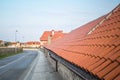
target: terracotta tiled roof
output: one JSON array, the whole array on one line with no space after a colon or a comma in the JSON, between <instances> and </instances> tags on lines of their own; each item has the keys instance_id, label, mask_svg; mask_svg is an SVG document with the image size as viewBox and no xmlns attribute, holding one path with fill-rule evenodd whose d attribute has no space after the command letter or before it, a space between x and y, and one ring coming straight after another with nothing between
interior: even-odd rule
<instances>
[{"instance_id":1,"label":"terracotta tiled roof","mask_svg":"<svg viewBox=\"0 0 120 80\"><path fill-rule=\"evenodd\" d=\"M31 45L35 44L40 45L40 42L36 41L31 41L24 43L30 45Z\"/></svg>"},{"instance_id":2,"label":"terracotta tiled roof","mask_svg":"<svg viewBox=\"0 0 120 80\"><path fill-rule=\"evenodd\" d=\"M51 36L53 41L54 40L55 40L59 38L64 36L66 34L62 32L64 31L56 31L52 30L52 31L45 31L41 37L40 36L40 41L47 41L48 40L48 36ZM54 31L54 35L52 35L52 32L53 31Z\"/></svg>"},{"instance_id":3,"label":"terracotta tiled roof","mask_svg":"<svg viewBox=\"0 0 120 80\"><path fill-rule=\"evenodd\" d=\"M41 41L47 41L48 40L48 36L51 35L51 31L45 31L41 37L40 38Z\"/></svg>"},{"instance_id":4,"label":"terracotta tiled roof","mask_svg":"<svg viewBox=\"0 0 120 80\"><path fill-rule=\"evenodd\" d=\"M115 9L106 15L101 17L97 19L70 32L69 34L62 38L58 40L49 46L45 47L50 50L51 50L59 56L60 56L70 62L80 67L94 75L99 77L100 79L111 80L120 80L120 5L118 5Z\"/></svg>"},{"instance_id":5,"label":"terracotta tiled roof","mask_svg":"<svg viewBox=\"0 0 120 80\"><path fill-rule=\"evenodd\" d=\"M16 44L18 43L16 42L11 42L11 44L15 45Z\"/></svg>"},{"instance_id":6,"label":"terracotta tiled roof","mask_svg":"<svg viewBox=\"0 0 120 80\"><path fill-rule=\"evenodd\" d=\"M52 35L52 40L55 40L60 38L64 36L65 34L59 31L57 33L56 31L53 37Z\"/></svg>"},{"instance_id":7,"label":"terracotta tiled roof","mask_svg":"<svg viewBox=\"0 0 120 80\"><path fill-rule=\"evenodd\" d=\"M4 41L2 40L0 40L0 43Z\"/></svg>"}]
</instances>

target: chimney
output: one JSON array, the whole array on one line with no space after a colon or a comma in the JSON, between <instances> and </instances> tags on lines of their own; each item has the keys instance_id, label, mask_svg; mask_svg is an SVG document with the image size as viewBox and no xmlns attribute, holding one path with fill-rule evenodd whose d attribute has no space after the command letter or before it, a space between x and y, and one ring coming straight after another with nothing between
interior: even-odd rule
<instances>
[{"instance_id":1,"label":"chimney","mask_svg":"<svg viewBox=\"0 0 120 80\"><path fill-rule=\"evenodd\" d=\"M57 31L60 33L63 33L63 31L61 30Z\"/></svg>"},{"instance_id":2,"label":"chimney","mask_svg":"<svg viewBox=\"0 0 120 80\"><path fill-rule=\"evenodd\" d=\"M49 46L51 43L52 36L50 34L48 37L48 41L47 39L48 42L47 42Z\"/></svg>"},{"instance_id":3,"label":"chimney","mask_svg":"<svg viewBox=\"0 0 120 80\"><path fill-rule=\"evenodd\" d=\"M52 30L52 36L54 36L55 32L56 31Z\"/></svg>"}]
</instances>

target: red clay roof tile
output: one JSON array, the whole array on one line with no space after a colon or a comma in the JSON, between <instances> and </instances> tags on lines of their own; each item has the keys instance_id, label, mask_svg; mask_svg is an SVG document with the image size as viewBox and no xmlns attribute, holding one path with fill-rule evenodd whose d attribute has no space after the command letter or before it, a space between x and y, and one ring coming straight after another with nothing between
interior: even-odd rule
<instances>
[{"instance_id":1,"label":"red clay roof tile","mask_svg":"<svg viewBox=\"0 0 120 80\"><path fill-rule=\"evenodd\" d=\"M108 60L106 61L99 66L97 67L93 70L92 71L94 75L95 73L95 75L100 71L110 64L111 62L112 61Z\"/></svg>"},{"instance_id":2,"label":"red clay roof tile","mask_svg":"<svg viewBox=\"0 0 120 80\"><path fill-rule=\"evenodd\" d=\"M118 51L111 56L110 57L111 60L116 60L119 56L120 58L120 50Z\"/></svg>"},{"instance_id":3,"label":"red clay roof tile","mask_svg":"<svg viewBox=\"0 0 120 80\"><path fill-rule=\"evenodd\" d=\"M119 73L120 75L120 66L117 66L117 67L107 74L104 78L106 80L113 80ZM120 78L119 77L119 79L120 79Z\"/></svg>"},{"instance_id":4,"label":"red clay roof tile","mask_svg":"<svg viewBox=\"0 0 120 80\"><path fill-rule=\"evenodd\" d=\"M117 59L117 60L120 64L120 55Z\"/></svg>"},{"instance_id":5,"label":"red clay roof tile","mask_svg":"<svg viewBox=\"0 0 120 80\"><path fill-rule=\"evenodd\" d=\"M52 44L49 46L45 46L50 50L51 50L57 54L57 55L74 64L88 71L94 75L96 75L101 79L111 80L113 79L120 80L120 69L118 72L118 70L120 66L120 17L120 5L118 5L113 11L99 18L72 31L68 34L62 38L56 41Z\"/></svg>"},{"instance_id":6,"label":"red clay roof tile","mask_svg":"<svg viewBox=\"0 0 120 80\"><path fill-rule=\"evenodd\" d=\"M114 68L118 66L118 63L116 62L114 62L110 64L99 72L97 74L100 78L104 77L106 75L111 71L114 69L116 69Z\"/></svg>"},{"instance_id":7,"label":"red clay roof tile","mask_svg":"<svg viewBox=\"0 0 120 80\"><path fill-rule=\"evenodd\" d=\"M90 71L101 65L101 64L105 62L105 59L102 59L92 65L88 67L89 72Z\"/></svg>"},{"instance_id":8,"label":"red clay roof tile","mask_svg":"<svg viewBox=\"0 0 120 80\"><path fill-rule=\"evenodd\" d=\"M115 80L120 80L120 74L114 79Z\"/></svg>"},{"instance_id":9,"label":"red clay roof tile","mask_svg":"<svg viewBox=\"0 0 120 80\"><path fill-rule=\"evenodd\" d=\"M47 41L48 40L48 36L51 35L51 31L45 31L41 37L40 40L43 41Z\"/></svg>"},{"instance_id":10,"label":"red clay roof tile","mask_svg":"<svg viewBox=\"0 0 120 80\"><path fill-rule=\"evenodd\" d=\"M111 56L119 50L120 50L120 46L116 47L106 55L103 57L108 58Z\"/></svg>"}]
</instances>

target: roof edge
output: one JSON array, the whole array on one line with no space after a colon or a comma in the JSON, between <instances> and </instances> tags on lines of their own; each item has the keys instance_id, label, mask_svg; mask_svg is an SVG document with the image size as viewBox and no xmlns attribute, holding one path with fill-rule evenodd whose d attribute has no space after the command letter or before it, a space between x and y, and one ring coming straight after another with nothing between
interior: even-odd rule
<instances>
[{"instance_id":1,"label":"roof edge","mask_svg":"<svg viewBox=\"0 0 120 80\"><path fill-rule=\"evenodd\" d=\"M106 20L113 14L113 12L117 10L120 6L120 5L119 3L117 7L116 7L111 11L107 14L103 16L104 18L98 23L97 24L97 25L90 30L87 35L91 34L94 30L98 27Z\"/></svg>"},{"instance_id":2,"label":"roof edge","mask_svg":"<svg viewBox=\"0 0 120 80\"><path fill-rule=\"evenodd\" d=\"M53 58L61 63L65 66L72 71L77 75L83 79L84 80L100 80L99 77L98 77L95 75L94 75L80 67L68 61L56 54L54 53L56 52L54 52L49 49L45 48L45 49L49 51L49 55Z\"/></svg>"}]
</instances>

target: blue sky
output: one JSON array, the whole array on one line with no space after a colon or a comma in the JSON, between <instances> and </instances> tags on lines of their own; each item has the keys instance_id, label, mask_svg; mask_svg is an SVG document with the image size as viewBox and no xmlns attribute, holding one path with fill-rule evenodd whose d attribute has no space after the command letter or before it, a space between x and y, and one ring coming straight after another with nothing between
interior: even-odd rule
<instances>
[{"instance_id":1,"label":"blue sky","mask_svg":"<svg viewBox=\"0 0 120 80\"><path fill-rule=\"evenodd\" d=\"M0 0L0 39L8 41L15 41L15 31L18 30L17 35L17 40L22 41L31 41L35 40L38 41L39 39L39 38L45 30L53 30L51 29L58 30L62 30L65 32L69 32L74 29L86 23L103 15L109 12L117 6L120 2L120 0Z\"/></svg>"}]
</instances>

